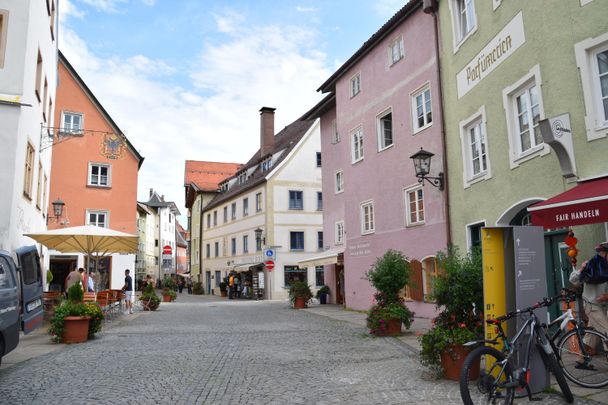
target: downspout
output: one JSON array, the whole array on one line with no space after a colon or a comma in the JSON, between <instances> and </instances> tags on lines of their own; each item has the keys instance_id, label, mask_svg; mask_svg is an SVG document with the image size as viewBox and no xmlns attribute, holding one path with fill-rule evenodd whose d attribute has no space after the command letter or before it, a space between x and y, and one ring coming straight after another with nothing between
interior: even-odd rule
<instances>
[{"instance_id":1,"label":"downspout","mask_svg":"<svg viewBox=\"0 0 608 405\"><path fill-rule=\"evenodd\" d=\"M435 4L432 11L429 10L433 17L434 24L435 44L436 59L437 57L436 67L438 90L440 101L441 140L442 146L444 182L444 206L446 217L446 237L448 246L452 243L451 236L450 210L449 195L449 181L448 170L447 153L446 136L444 112L445 111L441 76L440 57L439 31L438 24L438 18L437 14L438 10L438 6Z\"/></svg>"}]
</instances>

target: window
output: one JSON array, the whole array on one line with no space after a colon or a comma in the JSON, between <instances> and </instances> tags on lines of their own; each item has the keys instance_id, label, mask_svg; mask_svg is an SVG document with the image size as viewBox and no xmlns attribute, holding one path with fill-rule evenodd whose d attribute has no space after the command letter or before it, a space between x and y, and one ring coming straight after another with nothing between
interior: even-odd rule
<instances>
[{"instance_id":1,"label":"window","mask_svg":"<svg viewBox=\"0 0 608 405\"><path fill-rule=\"evenodd\" d=\"M12 289L16 283L10 270L10 266L8 262L4 257L0 257L0 289Z\"/></svg>"},{"instance_id":2,"label":"window","mask_svg":"<svg viewBox=\"0 0 608 405\"><path fill-rule=\"evenodd\" d=\"M34 249L20 256L20 261L21 275L24 284L29 285L37 283L40 283L41 276L42 272L40 268L40 261L37 253Z\"/></svg>"},{"instance_id":3,"label":"window","mask_svg":"<svg viewBox=\"0 0 608 405\"><path fill-rule=\"evenodd\" d=\"M243 238L243 253L248 253L248 235L244 235Z\"/></svg>"},{"instance_id":4,"label":"window","mask_svg":"<svg viewBox=\"0 0 608 405\"><path fill-rule=\"evenodd\" d=\"M344 191L344 176L342 171L338 171L335 175L335 191L336 193L340 193Z\"/></svg>"},{"instance_id":5,"label":"window","mask_svg":"<svg viewBox=\"0 0 608 405\"><path fill-rule=\"evenodd\" d=\"M383 150L393 145L392 124L392 114L391 109L389 109L377 116L377 124L378 146L379 151Z\"/></svg>"},{"instance_id":6,"label":"window","mask_svg":"<svg viewBox=\"0 0 608 405\"><path fill-rule=\"evenodd\" d=\"M358 73L350 79L350 96L351 98L360 93L361 87L360 73Z\"/></svg>"},{"instance_id":7,"label":"window","mask_svg":"<svg viewBox=\"0 0 608 405\"><path fill-rule=\"evenodd\" d=\"M54 32L55 26L55 12L56 14L55 5L55 1L51 0L51 3L50 8L51 6L50 15L50 29L51 37L54 41L55 39L55 30Z\"/></svg>"},{"instance_id":8,"label":"window","mask_svg":"<svg viewBox=\"0 0 608 405\"><path fill-rule=\"evenodd\" d=\"M332 144L336 144L340 142L341 140L337 127L337 123L335 119L333 120L332 121L331 126Z\"/></svg>"},{"instance_id":9,"label":"window","mask_svg":"<svg viewBox=\"0 0 608 405\"><path fill-rule=\"evenodd\" d=\"M262 239L260 238L261 239L256 239L256 251L258 252L262 250Z\"/></svg>"},{"instance_id":10,"label":"window","mask_svg":"<svg viewBox=\"0 0 608 405\"><path fill-rule=\"evenodd\" d=\"M109 213L106 211L97 211L87 210L87 225L97 226L106 228L109 227Z\"/></svg>"},{"instance_id":11,"label":"window","mask_svg":"<svg viewBox=\"0 0 608 405\"><path fill-rule=\"evenodd\" d=\"M485 115L485 108L483 105L475 114L460 123L460 128L461 146L463 155L464 169L465 174L464 183L465 188L477 181L490 178L488 151Z\"/></svg>"},{"instance_id":12,"label":"window","mask_svg":"<svg viewBox=\"0 0 608 405\"><path fill-rule=\"evenodd\" d=\"M476 176L486 171L487 169L487 162L485 137L480 120L467 129L469 146L470 146L470 158L471 172L472 176Z\"/></svg>"},{"instance_id":13,"label":"window","mask_svg":"<svg viewBox=\"0 0 608 405\"><path fill-rule=\"evenodd\" d=\"M473 31L476 26L476 18L475 13L474 0L451 0L454 4L452 11L454 14L454 27L456 44L464 41Z\"/></svg>"},{"instance_id":14,"label":"window","mask_svg":"<svg viewBox=\"0 0 608 405\"><path fill-rule=\"evenodd\" d=\"M413 94L412 99L414 131L415 133L431 125L432 121L432 112L430 88L428 84L419 91Z\"/></svg>"},{"instance_id":15,"label":"window","mask_svg":"<svg viewBox=\"0 0 608 405\"><path fill-rule=\"evenodd\" d=\"M31 200L32 198L33 169L34 165L35 152L34 148L31 143L28 142L27 145L25 163L24 177L24 181L23 190L24 196Z\"/></svg>"},{"instance_id":16,"label":"window","mask_svg":"<svg viewBox=\"0 0 608 405\"><path fill-rule=\"evenodd\" d=\"M324 266L315 266L315 282L316 280L315 286L317 287L321 287L325 285L324 278Z\"/></svg>"},{"instance_id":17,"label":"window","mask_svg":"<svg viewBox=\"0 0 608 405\"><path fill-rule=\"evenodd\" d=\"M481 222L467 226L468 233L468 237L469 249L475 248L476 247L481 248L481 228L485 226L485 222Z\"/></svg>"},{"instance_id":18,"label":"window","mask_svg":"<svg viewBox=\"0 0 608 405\"><path fill-rule=\"evenodd\" d=\"M157 239L155 239L155 247L158 247L159 245L159 240Z\"/></svg>"},{"instance_id":19,"label":"window","mask_svg":"<svg viewBox=\"0 0 608 405\"><path fill-rule=\"evenodd\" d=\"M255 199L256 203L256 212L258 212L262 211L262 193L256 193Z\"/></svg>"},{"instance_id":20,"label":"window","mask_svg":"<svg viewBox=\"0 0 608 405\"><path fill-rule=\"evenodd\" d=\"M208 242L206 245L206 258L210 258L210 245Z\"/></svg>"},{"instance_id":21,"label":"window","mask_svg":"<svg viewBox=\"0 0 608 405\"><path fill-rule=\"evenodd\" d=\"M540 67L536 64L529 73L517 82L503 90L503 102L506 114L511 168L515 167L520 163L535 156L548 153L550 149L543 142L538 122L544 118L540 88Z\"/></svg>"},{"instance_id":22,"label":"window","mask_svg":"<svg viewBox=\"0 0 608 405\"><path fill-rule=\"evenodd\" d=\"M231 204L231 218L232 220L236 220L236 213L237 211L236 202Z\"/></svg>"},{"instance_id":23,"label":"window","mask_svg":"<svg viewBox=\"0 0 608 405\"><path fill-rule=\"evenodd\" d=\"M81 134L83 126L83 118L82 114L73 113L69 113L63 112L62 126L61 131L73 134Z\"/></svg>"},{"instance_id":24,"label":"window","mask_svg":"<svg viewBox=\"0 0 608 405\"><path fill-rule=\"evenodd\" d=\"M216 226L217 226L217 219L218 215L217 214L217 210L213 212L213 225Z\"/></svg>"},{"instance_id":25,"label":"window","mask_svg":"<svg viewBox=\"0 0 608 405\"><path fill-rule=\"evenodd\" d=\"M317 233L318 245L317 243L318 250L323 250L324 248L323 236L323 232L322 231L318 231Z\"/></svg>"},{"instance_id":26,"label":"window","mask_svg":"<svg viewBox=\"0 0 608 405\"><path fill-rule=\"evenodd\" d=\"M92 186L109 187L111 184L111 166L109 165L103 164L89 163L89 174L88 185Z\"/></svg>"},{"instance_id":27,"label":"window","mask_svg":"<svg viewBox=\"0 0 608 405\"><path fill-rule=\"evenodd\" d=\"M224 207L223 208L223 223L227 223L228 219L228 207L226 206Z\"/></svg>"},{"instance_id":28,"label":"window","mask_svg":"<svg viewBox=\"0 0 608 405\"><path fill-rule=\"evenodd\" d=\"M403 37L399 37L392 42L389 46L388 55L389 53L389 65L393 65L404 57L404 52Z\"/></svg>"},{"instance_id":29,"label":"window","mask_svg":"<svg viewBox=\"0 0 608 405\"><path fill-rule=\"evenodd\" d=\"M374 226L374 210L373 201L369 201L361 204L361 234L366 234L373 233L375 229Z\"/></svg>"},{"instance_id":30,"label":"window","mask_svg":"<svg viewBox=\"0 0 608 405\"><path fill-rule=\"evenodd\" d=\"M322 165L321 152L316 152L316 167L320 168Z\"/></svg>"},{"instance_id":31,"label":"window","mask_svg":"<svg viewBox=\"0 0 608 405\"><path fill-rule=\"evenodd\" d=\"M215 242L214 245L214 255L215 257L219 257L219 242Z\"/></svg>"},{"instance_id":32,"label":"window","mask_svg":"<svg viewBox=\"0 0 608 405\"><path fill-rule=\"evenodd\" d=\"M290 232L290 250L304 250L304 232Z\"/></svg>"},{"instance_id":33,"label":"window","mask_svg":"<svg viewBox=\"0 0 608 405\"><path fill-rule=\"evenodd\" d=\"M317 192L317 209L318 211L322 211L323 209L323 201L322 192Z\"/></svg>"},{"instance_id":34,"label":"window","mask_svg":"<svg viewBox=\"0 0 608 405\"><path fill-rule=\"evenodd\" d=\"M237 243L236 242L236 238L232 238L231 241L231 254L232 256L236 255L236 247Z\"/></svg>"},{"instance_id":35,"label":"window","mask_svg":"<svg viewBox=\"0 0 608 405\"><path fill-rule=\"evenodd\" d=\"M47 120L46 109L48 97L48 82L46 77L44 78L43 95L43 121L46 122ZM48 117L49 119L50 121L50 117Z\"/></svg>"},{"instance_id":36,"label":"window","mask_svg":"<svg viewBox=\"0 0 608 405\"><path fill-rule=\"evenodd\" d=\"M214 276L215 282L215 287L220 287L221 279L221 271L215 271L215 278Z\"/></svg>"},{"instance_id":37,"label":"window","mask_svg":"<svg viewBox=\"0 0 608 405\"><path fill-rule=\"evenodd\" d=\"M207 228L211 228L211 214L209 214L211 213L207 214Z\"/></svg>"},{"instance_id":38,"label":"window","mask_svg":"<svg viewBox=\"0 0 608 405\"><path fill-rule=\"evenodd\" d=\"M39 102L42 101L41 95L42 85L43 64L43 60L41 55L40 50L38 50L37 61L36 69L35 86L35 94Z\"/></svg>"},{"instance_id":39,"label":"window","mask_svg":"<svg viewBox=\"0 0 608 405\"><path fill-rule=\"evenodd\" d=\"M243 201L243 216L248 216L248 198L244 198Z\"/></svg>"},{"instance_id":40,"label":"window","mask_svg":"<svg viewBox=\"0 0 608 405\"><path fill-rule=\"evenodd\" d=\"M300 268L297 266L284 266L284 279L285 287L289 287L294 281L299 281L308 282L307 277L307 268Z\"/></svg>"},{"instance_id":41,"label":"window","mask_svg":"<svg viewBox=\"0 0 608 405\"><path fill-rule=\"evenodd\" d=\"M423 189L420 185L418 187L406 191L406 209L407 225L414 225L424 223L424 212Z\"/></svg>"},{"instance_id":42,"label":"window","mask_svg":"<svg viewBox=\"0 0 608 405\"><path fill-rule=\"evenodd\" d=\"M343 244L344 240L344 221L339 221L335 223L335 244L338 245Z\"/></svg>"},{"instance_id":43,"label":"window","mask_svg":"<svg viewBox=\"0 0 608 405\"><path fill-rule=\"evenodd\" d=\"M4 68L5 53L6 49L7 38L8 16L9 14L7 10L0 10L0 69Z\"/></svg>"},{"instance_id":44,"label":"window","mask_svg":"<svg viewBox=\"0 0 608 405\"><path fill-rule=\"evenodd\" d=\"M43 194L42 199L42 209L43 215L46 215L47 201L46 197L46 193L48 185L48 179L46 175L46 173L44 176L42 194Z\"/></svg>"},{"instance_id":45,"label":"window","mask_svg":"<svg viewBox=\"0 0 608 405\"><path fill-rule=\"evenodd\" d=\"M303 193L302 191L298 191L290 190L289 193L289 209L292 210L302 210L303 208Z\"/></svg>"},{"instance_id":46,"label":"window","mask_svg":"<svg viewBox=\"0 0 608 405\"><path fill-rule=\"evenodd\" d=\"M42 186L43 168L41 163L40 161L38 166L37 185L37 195L36 193L37 198L36 202L36 206L39 210L42 205Z\"/></svg>"},{"instance_id":47,"label":"window","mask_svg":"<svg viewBox=\"0 0 608 405\"><path fill-rule=\"evenodd\" d=\"M579 43L575 44L575 52L577 65L580 71L586 112L585 121L587 132L587 139L592 140L608 136L608 32L593 38L589 38Z\"/></svg>"},{"instance_id":48,"label":"window","mask_svg":"<svg viewBox=\"0 0 608 405\"><path fill-rule=\"evenodd\" d=\"M261 168L263 172L270 170L272 167L272 156L270 156L263 161L261 165Z\"/></svg>"},{"instance_id":49,"label":"window","mask_svg":"<svg viewBox=\"0 0 608 405\"><path fill-rule=\"evenodd\" d=\"M363 133L361 128L356 129L351 135L351 158L353 164L363 159Z\"/></svg>"}]
</instances>

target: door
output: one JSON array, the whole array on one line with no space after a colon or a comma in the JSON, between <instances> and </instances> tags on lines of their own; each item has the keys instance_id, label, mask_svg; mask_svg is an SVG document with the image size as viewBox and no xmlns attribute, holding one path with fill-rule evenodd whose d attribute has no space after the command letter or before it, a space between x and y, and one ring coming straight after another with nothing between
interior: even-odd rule
<instances>
[{"instance_id":1,"label":"door","mask_svg":"<svg viewBox=\"0 0 608 405\"><path fill-rule=\"evenodd\" d=\"M410 279L409 288L410 298L414 301L424 302L424 284L422 264L419 260L412 260L410 264Z\"/></svg>"},{"instance_id":2,"label":"door","mask_svg":"<svg viewBox=\"0 0 608 405\"><path fill-rule=\"evenodd\" d=\"M18 260L21 288L21 300L22 328L25 334L27 334L35 329L42 324L43 316L42 294L43 290L42 272L39 255L35 246L27 246L16 250Z\"/></svg>"},{"instance_id":3,"label":"door","mask_svg":"<svg viewBox=\"0 0 608 405\"><path fill-rule=\"evenodd\" d=\"M344 266L341 264L337 264L333 267L335 268L335 272L336 288L335 287L336 295L336 304L344 304Z\"/></svg>"},{"instance_id":4,"label":"door","mask_svg":"<svg viewBox=\"0 0 608 405\"><path fill-rule=\"evenodd\" d=\"M210 271L206 271L206 281L205 286L206 290L206 294L210 295L211 293L211 273Z\"/></svg>"},{"instance_id":5,"label":"door","mask_svg":"<svg viewBox=\"0 0 608 405\"><path fill-rule=\"evenodd\" d=\"M70 271L77 267L77 256L51 256L50 261L49 267L52 275L52 280L48 288L50 292L51 291L57 291L64 292L65 288L65 281Z\"/></svg>"},{"instance_id":6,"label":"door","mask_svg":"<svg viewBox=\"0 0 608 405\"><path fill-rule=\"evenodd\" d=\"M567 254L568 247L564 242L567 235L567 231L558 231L556 232L546 233L544 238L545 248L546 271L547 283L547 292L548 296L554 296L558 294L562 288L568 287L569 283L568 278L572 271L572 266L569 258ZM560 315L560 309L555 305L550 308L551 320Z\"/></svg>"}]
</instances>

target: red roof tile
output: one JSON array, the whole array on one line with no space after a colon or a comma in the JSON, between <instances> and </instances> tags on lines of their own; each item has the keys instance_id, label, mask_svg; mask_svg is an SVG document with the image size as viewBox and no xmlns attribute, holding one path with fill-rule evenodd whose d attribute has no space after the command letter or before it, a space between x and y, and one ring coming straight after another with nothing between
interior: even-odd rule
<instances>
[{"instance_id":1,"label":"red roof tile","mask_svg":"<svg viewBox=\"0 0 608 405\"><path fill-rule=\"evenodd\" d=\"M218 186L221 181L228 177L233 176L242 165L237 163L211 162L186 160L184 185L194 184L200 189L204 191L214 191L218 189Z\"/></svg>"}]
</instances>

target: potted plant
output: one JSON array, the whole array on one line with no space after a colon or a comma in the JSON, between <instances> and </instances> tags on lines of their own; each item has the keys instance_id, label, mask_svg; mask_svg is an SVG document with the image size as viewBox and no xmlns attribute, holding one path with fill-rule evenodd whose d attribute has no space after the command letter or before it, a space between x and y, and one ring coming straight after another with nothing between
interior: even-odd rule
<instances>
[{"instance_id":1,"label":"potted plant","mask_svg":"<svg viewBox=\"0 0 608 405\"><path fill-rule=\"evenodd\" d=\"M177 296L176 291L175 293L176 285L176 284L172 277L166 277L163 282L163 293L162 291L163 298L163 302L170 302L175 300Z\"/></svg>"},{"instance_id":2,"label":"potted plant","mask_svg":"<svg viewBox=\"0 0 608 405\"><path fill-rule=\"evenodd\" d=\"M439 314L433 321L433 327L425 334L419 338L421 343L421 363L429 367L438 374L442 374L450 379L458 380L462 363L469 350L461 345L468 341L483 338L483 314L481 310L483 306L483 288L481 255L479 250L475 249L465 256L461 256L456 247L449 247L447 253L440 252L437 256L439 268L443 269L443 273L436 279L431 297L435 300Z\"/></svg>"},{"instance_id":3,"label":"potted plant","mask_svg":"<svg viewBox=\"0 0 608 405\"><path fill-rule=\"evenodd\" d=\"M90 338L94 338L95 333L101 330L101 322L103 319L103 314L97 303L83 303L83 291L80 284L75 284L68 289L68 300L64 301L56 308L53 316L50 321L50 325L49 332L53 341L67 343L78 343L83 342Z\"/></svg>"},{"instance_id":4,"label":"potted plant","mask_svg":"<svg viewBox=\"0 0 608 405\"><path fill-rule=\"evenodd\" d=\"M309 286L306 282L302 281L295 281L290 284L289 290L289 297L294 309L301 309L306 308L308 302L312 299L313 295L311 290Z\"/></svg>"},{"instance_id":5,"label":"potted plant","mask_svg":"<svg viewBox=\"0 0 608 405\"><path fill-rule=\"evenodd\" d=\"M193 294L197 295L201 295L205 293L204 292L203 286L201 282L194 282L193 285L192 290Z\"/></svg>"},{"instance_id":6,"label":"potted plant","mask_svg":"<svg viewBox=\"0 0 608 405\"><path fill-rule=\"evenodd\" d=\"M328 286L324 285L316 291L316 298L320 300L320 304L326 304L327 302L327 296L330 295L330 290Z\"/></svg>"},{"instance_id":7,"label":"potted plant","mask_svg":"<svg viewBox=\"0 0 608 405\"><path fill-rule=\"evenodd\" d=\"M388 250L382 257L377 259L370 269L366 272L365 277L377 291L374 297L376 303L367 313L367 325L370 330L370 334L377 336L395 336L400 334L402 323L408 330L413 320L414 313L406 306L403 299L400 295L401 290L406 286L409 280L410 268L407 260L402 253L394 250Z\"/></svg>"},{"instance_id":8,"label":"potted plant","mask_svg":"<svg viewBox=\"0 0 608 405\"><path fill-rule=\"evenodd\" d=\"M160 299L156 293L153 285L148 283L145 287L143 292L140 298L144 311L156 311L156 310L160 304Z\"/></svg>"},{"instance_id":9,"label":"potted plant","mask_svg":"<svg viewBox=\"0 0 608 405\"><path fill-rule=\"evenodd\" d=\"M225 281L221 281L220 284L220 289L221 297L227 297L227 289L228 283Z\"/></svg>"}]
</instances>

